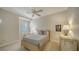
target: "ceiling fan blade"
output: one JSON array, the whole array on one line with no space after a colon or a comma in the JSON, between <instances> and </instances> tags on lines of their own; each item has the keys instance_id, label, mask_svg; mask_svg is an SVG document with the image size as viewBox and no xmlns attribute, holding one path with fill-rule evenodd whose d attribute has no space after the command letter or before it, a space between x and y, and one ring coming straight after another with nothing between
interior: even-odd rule
<instances>
[{"instance_id":1,"label":"ceiling fan blade","mask_svg":"<svg viewBox=\"0 0 79 59\"><path fill-rule=\"evenodd\" d=\"M40 14L36 14L38 16L42 16Z\"/></svg>"},{"instance_id":2,"label":"ceiling fan blade","mask_svg":"<svg viewBox=\"0 0 79 59\"><path fill-rule=\"evenodd\" d=\"M32 14L32 17L34 17L34 14Z\"/></svg>"},{"instance_id":3,"label":"ceiling fan blade","mask_svg":"<svg viewBox=\"0 0 79 59\"><path fill-rule=\"evenodd\" d=\"M43 10L37 10L39 11L35 11L38 12L43 12Z\"/></svg>"}]
</instances>

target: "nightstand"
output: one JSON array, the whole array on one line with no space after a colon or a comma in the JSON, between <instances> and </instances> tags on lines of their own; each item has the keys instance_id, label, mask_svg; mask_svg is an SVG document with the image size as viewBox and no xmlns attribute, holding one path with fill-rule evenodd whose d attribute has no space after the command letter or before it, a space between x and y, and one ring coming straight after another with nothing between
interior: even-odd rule
<instances>
[{"instance_id":1,"label":"nightstand","mask_svg":"<svg viewBox=\"0 0 79 59\"><path fill-rule=\"evenodd\" d=\"M70 36L66 36L62 35L60 37L60 50L63 51L77 51L77 40L74 38Z\"/></svg>"}]
</instances>

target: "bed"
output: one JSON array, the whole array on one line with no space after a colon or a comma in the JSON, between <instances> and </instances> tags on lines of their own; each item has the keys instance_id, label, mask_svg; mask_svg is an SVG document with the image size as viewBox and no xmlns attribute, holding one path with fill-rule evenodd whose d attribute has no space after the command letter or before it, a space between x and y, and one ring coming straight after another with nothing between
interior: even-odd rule
<instances>
[{"instance_id":1,"label":"bed","mask_svg":"<svg viewBox=\"0 0 79 59\"><path fill-rule=\"evenodd\" d=\"M23 47L33 51L38 51L43 50L43 48L47 43L50 39L49 36L49 31L42 31L42 34L38 33L40 34L29 34L24 36L22 42L21 40L21 44Z\"/></svg>"}]
</instances>

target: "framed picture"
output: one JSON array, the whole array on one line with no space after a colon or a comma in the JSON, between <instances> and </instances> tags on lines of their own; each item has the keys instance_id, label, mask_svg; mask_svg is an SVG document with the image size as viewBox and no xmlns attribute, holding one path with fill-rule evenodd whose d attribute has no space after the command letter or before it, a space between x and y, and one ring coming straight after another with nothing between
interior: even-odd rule
<instances>
[{"instance_id":1,"label":"framed picture","mask_svg":"<svg viewBox=\"0 0 79 59\"><path fill-rule=\"evenodd\" d=\"M55 28L57 32L61 32L61 25L56 25Z\"/></svg>"}]
</instances>

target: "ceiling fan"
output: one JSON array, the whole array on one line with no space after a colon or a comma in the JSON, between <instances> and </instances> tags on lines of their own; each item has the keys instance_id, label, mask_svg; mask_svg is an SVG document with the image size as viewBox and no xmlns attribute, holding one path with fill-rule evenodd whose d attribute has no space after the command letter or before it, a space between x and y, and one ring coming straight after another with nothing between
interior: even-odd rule
<instances>
[{"instance_id":1,"label":"ceiling fan","mask_svg":"<svg viewBox=\"0 0 79 59\"><path fill-rule=\"evenodd\" d=\"M33 8L32 11L32 17L36 16L34 15L41 16L39 13L44 11L42 9L38 10L37 10Z\"/></svg>"}]
</instances>

